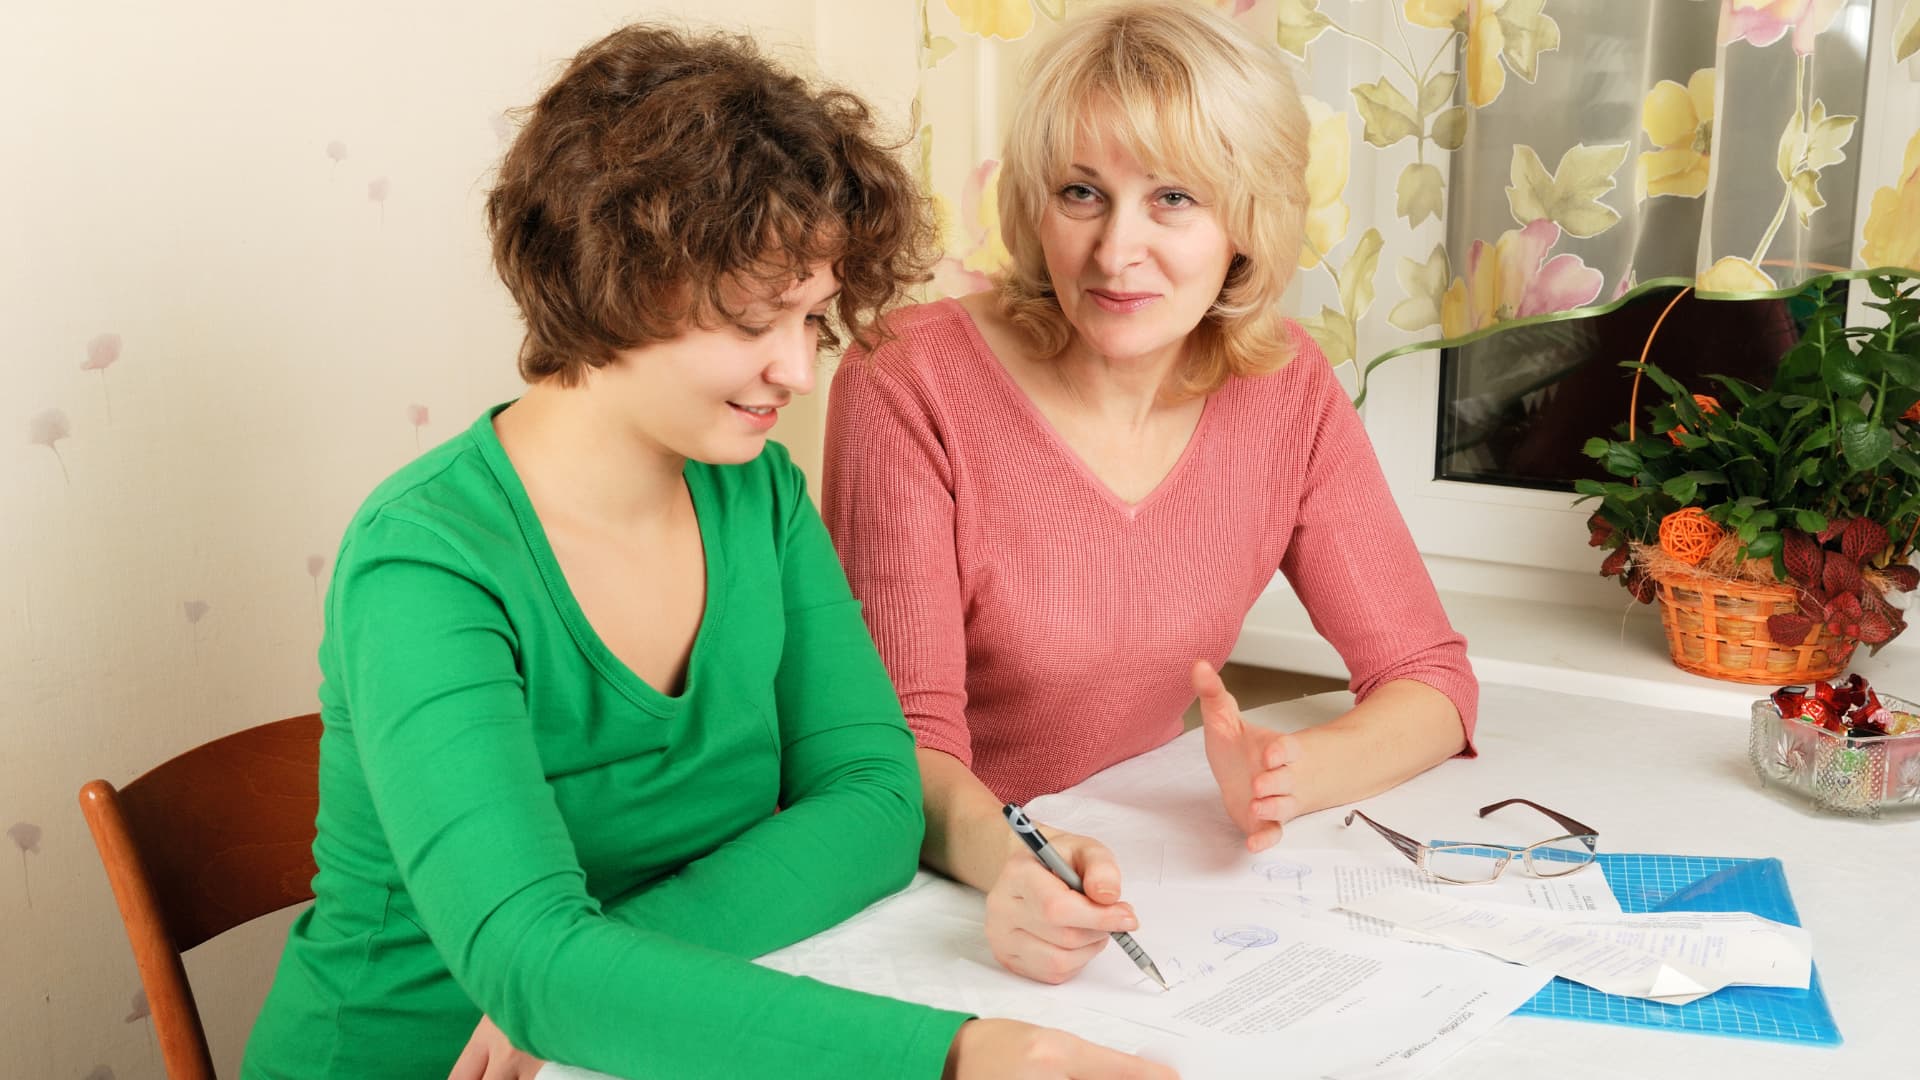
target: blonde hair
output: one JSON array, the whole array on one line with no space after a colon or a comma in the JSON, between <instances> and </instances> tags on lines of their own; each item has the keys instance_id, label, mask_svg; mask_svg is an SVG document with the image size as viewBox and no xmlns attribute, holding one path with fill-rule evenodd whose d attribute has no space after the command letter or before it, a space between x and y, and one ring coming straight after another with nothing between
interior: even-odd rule
<instances>
[{"instance_id":1,"label":"blonde hair","mask_svg":"<svg viewBox=\"0 0 1920 1080\"><path fill-rule=\"evenodd\" d=\"M1295 349L1277 304L1297 264L1306 210L1307 118L1291 76L1276 51L1256 44L1228 19L1187 0L1130 0L1075 15L1028 63L1025 90L1007 136L998 191L1002 233L1012 261L997 283L1001 307L1043 358L1057 357L1073 338L1048 274L1037 231L1054 189L1067 174L1077 142L1105 125L1153 171L1187 178L1213 190L1220 222L1236 250L1220 295L1190 336L1179 392L1183 397L1211 393L1233 377L1266 374L1290 361Z\"/></svg>"}]
</instances>

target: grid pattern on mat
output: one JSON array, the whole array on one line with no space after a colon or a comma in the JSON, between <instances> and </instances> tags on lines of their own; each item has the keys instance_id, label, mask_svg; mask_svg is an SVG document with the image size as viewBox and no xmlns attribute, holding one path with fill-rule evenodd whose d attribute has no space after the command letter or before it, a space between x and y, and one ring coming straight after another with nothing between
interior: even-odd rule
<instances>
[{"instance_id":1,"label":"grid pattern on mat","mask_svg":"<svg viewBox=\"0 0 1920 1080\"><path fill-rule=\"evenodd\" d=\"M1609 994L1558 977L1518 1010L1518 1014L1791 1042L1837 1044L1842 1041L1822 987L1816 966L1808 989L1731 986L1682 1007ZM1683 911L1747 911L1778 922L1801 925L1778 859L1746 859L1648 854L1600 854L1597 860L1624 912Z\"/></svg>"}]
</instances>

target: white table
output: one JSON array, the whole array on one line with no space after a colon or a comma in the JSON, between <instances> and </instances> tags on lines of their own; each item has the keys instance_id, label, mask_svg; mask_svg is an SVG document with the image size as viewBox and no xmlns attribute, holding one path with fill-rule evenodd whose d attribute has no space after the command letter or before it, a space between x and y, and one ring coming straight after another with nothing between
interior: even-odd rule
<instances>
[{"instance_id":1,"label":"white table","mask_svg":"<svg viewBox=\"0 0 1920 1080\"><path fill-rule=\"evenodd\" d=\"M1815 947L1815 962L1846 1043L1823 1047L1515 1016L1441 1066L1438 1077L1586 1077L1727 1075L1746 1080L1912 1076L1920 1039L1914 1032L1912 988L1920 978L1920 813L1861 820L1819 814L1788 791L1761 788L1746 759L1747 719L1634 707L1535 689L1484 687L1476 760L1455 760L1361 805L1382 821L1422 838L1528 840L1475 817L1478 806L1517 795L1547 804L1598 829L1603 851L1779 858ZM765 959L771 966L884 992L959 1006L943 977L957 957L984 957L978 894L923 872L907 890L878 903L849 922ZM1166 812L1219 807L1205 771L1198 731L1092 778L1070 792ZM1327 811L1290 823L1284 843L1317 849L1381 845L1371 830L1345 829L1339 812ZM1251 711L1248 719L1287 730L1339 716L1351 698L1335 692ZM606 1080L596 1073L549 1066L540 1080ZM929 973L917 987L908 971Z\"/></svg>"}]
</instances>

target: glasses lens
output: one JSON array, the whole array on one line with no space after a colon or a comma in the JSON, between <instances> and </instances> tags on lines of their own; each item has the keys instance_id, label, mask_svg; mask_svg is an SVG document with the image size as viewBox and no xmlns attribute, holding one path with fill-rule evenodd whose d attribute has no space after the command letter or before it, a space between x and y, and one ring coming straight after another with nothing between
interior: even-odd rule
<instances>
[{"instance_id":1,"label":"glasses lens","mask_svg":"<svg viewBox=\"0 0 1920 1080\"><path fill-rule=\"evenodd\" d=\"M1560 876L1578 871L1594 861L1593 837L1566 836L1544 843L1529 850L1527 860L1529 870L1537 876L1546 877Z\"/></svg>"},{"instance_id":2,"label":"glasses lens","mask_svg":"<svg viewBox=\"0 0 1920 1080\"><path fill-rule=\"evenodd\" d=\"M1492 881L1500 872L1505 863L1512 855L1511 850L1483 846L1461 845L1431 847L1427 865L1429 872L1435 876L1451 882L1472 884Z\"/></svg>"}]
</instances>

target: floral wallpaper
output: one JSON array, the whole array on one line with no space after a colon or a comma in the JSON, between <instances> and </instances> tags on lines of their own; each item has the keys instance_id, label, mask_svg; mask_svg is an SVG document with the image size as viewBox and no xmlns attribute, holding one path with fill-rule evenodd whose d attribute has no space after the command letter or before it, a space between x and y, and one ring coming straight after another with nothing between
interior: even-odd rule
<instances>
[{"instance_id":1,"label":"floral wallpaper","mask_svg":"<svg viewBox=\"0 0 1920 1080\"><path fill-rule=\"evenodd\" d=\"M341 529L378 480L517 393L518 322L489 265L481 205L493 165L515 130L505 110L528 102L574 50L626 19L663 15L677 23L751 30L790 63L813 64L868 96L900 137L909 136L917 15L895 0L841 2L655 0L613 8L589 1L427 0L401 6L83 1L8 7L0 76L13 148L0 179L6 238L0 249L0 677L0 1078L157 1080L163 1074L147 1006L109 888L75 800L80 784L99 776L121 784L175 753L236 729L314 709L322 603ZM290 912L209 941L187 957L220 1075L230 1076L273 971ZM779 430L801 462L818 460L817 399Z\"/></svg>"},{"instance_id":2,"label":"floral wallpaper","mask_svg":"<svg viewBox=\"0 0 1920 1080\"><path fill-rule=\"evenodd\" d=\"M1689 284L1709 298L1787 293L1812 276L1920 265L1920 0L1391 0L1193 0L1210 4L1297 59L1311 124L1307 231L1291 307L1336 365L1352 363L1357 386L1370 366L1406 352L1469 339L1517 322L1594 313L1652 285ZM936 286L950 293L976 289L1006 255L992 235L999 131L1018 92L1018 66L1055 21L1093 0L923 0L920 96L924 166L944 208L951 253Z\"/></svg>"}]
</instances>

